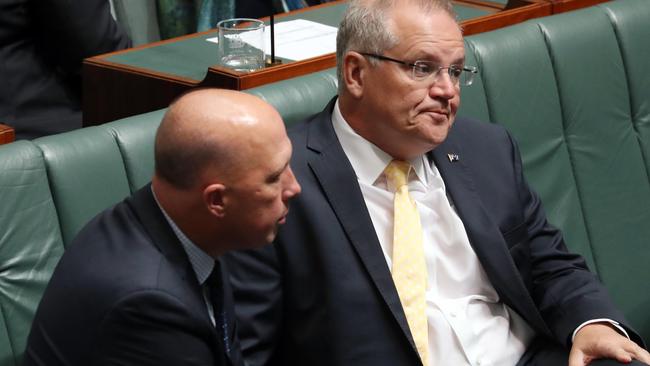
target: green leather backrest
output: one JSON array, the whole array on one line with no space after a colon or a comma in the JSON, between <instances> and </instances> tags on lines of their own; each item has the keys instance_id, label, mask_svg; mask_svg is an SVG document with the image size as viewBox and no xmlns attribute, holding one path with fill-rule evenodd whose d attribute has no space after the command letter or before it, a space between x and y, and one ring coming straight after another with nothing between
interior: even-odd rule
<instances>
[{"instance_id":1,"label":"green leather backrest","mask_svg":"<svg viewBox=\"0 0 650 366\"><path fill-rule=\"evenodd\" d=\"M150 181L154 170L154 141L157 128L161 121L166 109L164 109L122 119L102 126L107 129L113 134L121 153L131 194Z\"/></svg>"},{"instance_id":2,"label":"green leather backrest","mask_svg":"<svg viewBox=\"0 0 650 366\"><path fill-rule=\"evenodd\" d=\"M647 267L650 262L650 144L650 74L647 69L650 62L650 5L647 0L621 0L602 4L597 8L607 14L603 22L609 22L612 31L606 41L614 61L586 76L590 79L606 72L618 80L603 79L609 86L595 91L599 97L592 106L599 116L608 116L598 121L602 124L598 129L601 134L599 141L591 140L586 149L594 150L604 144L607 148L600 161L591 160L580 174L584 179L581 185L592 204L585 208L594 233L593 250L601 277L630 319L646 339L650 339L650 297L647 285L650 281L650 272ZM591 37L590 41L594 48L605 48L604 39ZM600 185L601 190L591 189Z\"/></svg>"},{"instance_id":3,"label":"green leather backrest","mask_svg":"<svg viewBox=\"0 0 650 366\"><path fill-rule=\"evenodd\" d=\"M62 235L65 245L69 243L80 229L93 217L104 209L120 201L130 194L126 173L120 150L112 134L107 130L101 127L91 127L56 135L49 136L34 140L35 144L42 150L52 193L58 213Z\"/></svg>"},{"instance_id":4,"label":"green leather backrest","mask_svg":"<svg viewBox=\"0 0 650 366\"><path fill-rule=\"evenodd\" d=\"M92 127L30 141L19 141L0 147L0 366L20 365L31 323L42 294L65 247L87 221L104 209L127 197L130 193L148 182L153 171L153 143L155 132L164 111L157 111L100 126Z\"/></svg>"},{"instance_id":5,"label":"green leather backrest","mask_svg":"<svg viewBox=\"0 0 650 366\"><path fill-rule=\"evenodd\" d=\"M650 337L650 297L644 285L650 281L650 272L645 268L650 260L650 188L648 159L650 91L649 73L644 69L650 59L650 8L646 0L623 0L585 9L530 21L519 25L466 38L468 51L473 53L480 69L490 122L506 125L520 145L527 176L531 184L540 194L547 208L550 221L563 229L570 248L585 255L592 269L597 272L631 322L646 338Z\"/></svg>"},{"instance_id":6,"label":"green leather backrest","mask_svg":"<svg viewBox=\"0 0 650 366\"><path fill-rule=\"evenodd\" d=\"M473 55L481 72L489 119L482 119L505 125L519 143L527 176L532 186L543 198L550 220L564 229L567 242L571 243L573 249L584 255L592 269L596 270L589 245L568 148L565 142L562 112L551 60L547 51L544 37L535 23L531 22L498 31L467 37L468 55ZM467 106L473 102L462 96L461 106Z\"/></svg>"},{"instance_id":7,"label":"green leather backrest","mask_svg":"<svg viewBox=\"0 0 650 366\"><path fill-rule=\"evenodd\" d=\"M0 147L0 365L19 365L23 354L32 319L43 292L55 266L63 252L63 244L56 209L51 195L41 151L28 141L18 141Z\"/></svg>"},{"instance_id":8,"label":"green leather backrest","mask_svg":"<svg viewBox=\"0 0 650 366\"><path fill-rule=\"evenodd\" d=\"M649 45L650 33L648 8L650 4L644 2L646 9L639 9L640 4L628 7L616 2L601 5L615 28L622 58L626 68L626 75L630 96L630 113L635 130L638 134L640 144L646 164L646 169L650 172L650 103L648 97L650 93L650 73L648 69L650 62L650 49Z\"/></svg>"},{"instance_id":9,"label":"green leather backrest","mask_svg":"<svg viewBox=\"0 0 650 366\"><path fill-rule=\"evenodd\" d=\"M471 117L478 120L485 121L490 120L487 103L485 88L480 72L474 79L474 80L471 86L461 86L461 102L457 114L459 116ZM466 40L465 45L466 57L465 64L469 66L478 66L478 60L476 60L474 52L468 49L469 46Z\"/></svg>"},{"instance_id":10,"label":"green leather backrest","mask_svg":"<svg viewBox=\"0 0 650 366\"><path fill-rule=\"evenodd\" d=\"M255 88L249 89L244 91L262 98L277 109L283 118L286 125L289 126L313 114L321 111L326 105L337 93L337 84L336 69L332 68L318 72L295 78L289 79Z\"/></svg>"}]
</instances>

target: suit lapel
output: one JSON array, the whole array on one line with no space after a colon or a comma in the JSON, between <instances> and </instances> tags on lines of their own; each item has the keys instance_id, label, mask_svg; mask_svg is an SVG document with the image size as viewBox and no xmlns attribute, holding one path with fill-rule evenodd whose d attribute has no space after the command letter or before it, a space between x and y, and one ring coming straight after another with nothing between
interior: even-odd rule
<instances>
[{"instance_id":1,"label":"suit lapel","mask_svg":"<svg viewBox=\"0 0 650 366\"><path fill-rule=\"evenodd\" d=\"M204 320L208 323L211 330L211 336L217 350L221 350L218 355L225 355L222 339L212 324L208 314L202 288L196 279L196 275L182 246L157 204L153 195L150 183L136 192L127 201L134 211L154 244L167 259L176 269L175 275L179 276L190 298L186 299L196 310L196 314L203 314ZM231 306L232 299L228 298L223 301L230 301ZM169 280L171 284L179 281ZM219 364L226 364L222 360ZM166 281L162 277L160 281Z\"/></svg>"},{"instance_id":2,"label":"suit lapel","mask_svg":"<svg viewBox=\"0 0 650 366\"><path fill-rule=\"evenodd\" d=\"M308 164L322 188L342 227L361 260L370 277L413 348L417 352L395 287L378 239L359 186L356 175L335 134L331 121L331 114L334 104L334 99L310 124L307 140L308 156Z\"/></svg>"},{"instance_id":3,"label":"suit lapel","mask_svg":"<svg viewBox=\"0 0 650 366\"><path fill-rule=\"evenodd\" d=\"M180 243L157 204L153 195L150 183L136 192L132 197L128 199L128 203L133 209L140 221L151 238L153 243L166 257L174 262L182 262L188 264L190 263Z\"/></svg>"},{"instance_id":4,"label":"suit lapel","mask_svg":"<svg viewBox=\"0 0 650 366\"><path fill-rule=\"evenodd\" d=\"M462 159L462 152L451 133L447 140L430 153L445 182L445 186L468 235L470 243L493 286L499 294L503 302L509 305L538 329L546 328L531 297L527 295L528 291L510 255L507 245L497 224L493 222L482 202L469 169Z\"/></svg>"}]
</instances>

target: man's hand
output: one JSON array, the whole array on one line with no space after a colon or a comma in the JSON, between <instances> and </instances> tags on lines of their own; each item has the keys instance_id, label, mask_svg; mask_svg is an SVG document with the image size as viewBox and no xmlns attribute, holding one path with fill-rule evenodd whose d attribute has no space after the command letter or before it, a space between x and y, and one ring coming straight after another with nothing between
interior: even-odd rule
<instances>
[{"instance_id":1,"label":"man's hand","mask_svg":"<svg viewBox=\"0 0 650 366\"><path fill-rule=\"evenodd\" d=\"M622 335L611 326L605 323L593 323L585 326L576 333L569 357L569 366L581 366L588 365L592 360L604 358L610 359L614 359L622 363L629 363L635 359L650 365L650 354L645 350L632 341Z\"/></svg>"}]
</instances>

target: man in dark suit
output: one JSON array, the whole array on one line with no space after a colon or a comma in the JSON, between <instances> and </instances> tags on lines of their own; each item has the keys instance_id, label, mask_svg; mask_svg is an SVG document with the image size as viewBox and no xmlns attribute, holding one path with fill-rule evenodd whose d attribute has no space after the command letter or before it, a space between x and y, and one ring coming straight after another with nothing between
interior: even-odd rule
<instances>
[{"instance_id":1,"label":"man in dark suit","mask_svg":"<svg viewBox=\"0 0 650 366\"><path fill-rule=\"evenodd\" d=\"M111 16L108 0L89 0L79 1L57 0L1 0L0 6L0 122L14 127L17 139L33 138L65 131L81 127L82 120L81 107L81 67L84 58L129 47L131 43L127 36L118 26Z\"/></svg>"},{"instance_id":2,"label":"man in dark suit","mask_svg":"<svg viewBox=\"0 0 650 366\"><path fill-rule=\"evenodd\" d=\"M226 279L228 274L219 259L227 250L258 247L271 242L288 212L288 200L301 191L289 165L291 147L281 117L271 106L256 97L238 92L205 89L186 94L171 105L158 129L155 146L156 170L152 182L124 201L98 215L82 230L66 250L49 283L36 314L25 353L25 365L242 365L232 304L232 295Z\"/></svg>"},{"instance_id":3,"label":"man in dark suit","mask_svg":"<svg viewBox=\"0 0 650 366\"><path fill-rule=\"evenodd\" d=\"M304 192L294 203L288 225L282 228L273 246L227 256L232 275L238 317L244 322L240 334L244 356L249 365L317 366L496 365L605 365L650 362L650 355L636 344L642 341L626 324L597 278L589 272L582 258L567 251L560 232L547 223L539 198L526 185L516 144L505 130L495 125L454 118L460 101L460 84L469 82L475 69L465 64L463 39L449 0L352 0L338 31L337 48L339 95L324 111L289 131L295 151L291 163Z\"/></svg>"}]
</instances>

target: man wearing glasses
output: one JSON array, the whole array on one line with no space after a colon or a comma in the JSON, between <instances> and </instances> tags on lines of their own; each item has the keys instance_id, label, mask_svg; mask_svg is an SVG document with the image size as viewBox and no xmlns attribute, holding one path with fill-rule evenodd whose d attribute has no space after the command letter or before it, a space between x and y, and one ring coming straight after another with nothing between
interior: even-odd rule
<instances>
[{"instance_id":1,"label":"man wearing glasses","mask_svg":"<svg viewBox=\"0 0 650 366\"><path fill-rule=\"evenodd\" d=\"M339 94L323 111L289 132L295 150L291 163L304 191L294 203L287 225L280 231L274 245L255 252L238 253L229 258L240 321L243 352L249 366L270 365L344 366L471 365L603 365L650 362L650 355L636 344L642 340L626 325L604 289L579 256L567 252L561 233L548 224L538 198L526 184L517 147L507 132L496 125L455 118L460 101L460 84L470 85L477 68L465 65L463 39L449 0L352 0L339 29L337 43Z\"/></svg>"}]
</instances>

